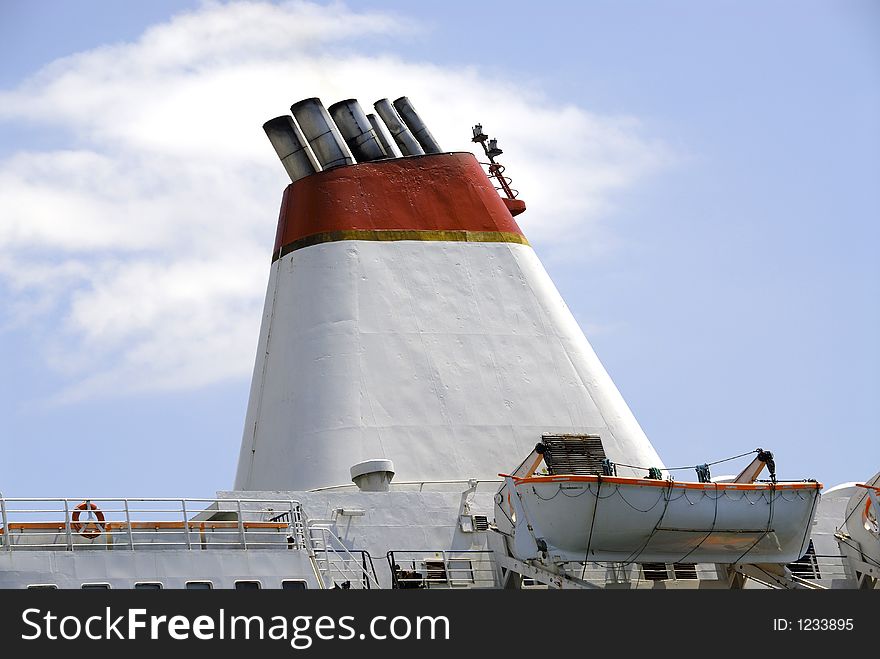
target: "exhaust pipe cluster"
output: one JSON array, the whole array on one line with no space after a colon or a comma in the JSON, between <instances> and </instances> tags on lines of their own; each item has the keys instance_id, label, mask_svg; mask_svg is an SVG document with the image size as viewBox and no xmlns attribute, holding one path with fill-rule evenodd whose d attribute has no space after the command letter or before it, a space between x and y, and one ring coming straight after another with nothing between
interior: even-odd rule
<instances>
[{"instance_id":1,"label":"exhaust pipe cluster","mask_svg":"<svg viewBox=\"0 0 880 659\"><path fill-rule=\"evenodd\" d=\"M377 114L366 114L356 99L347 99L325 108L318 98L305 99L291 105L291 114L274 118L264 123L263 128L290 178L295 181L317 172L342 166L404 156L442 153L441 148L417 113L407 97L400 97L393 104L387 99L382 99L373 104Z\"/></svg>"}]
</instances>

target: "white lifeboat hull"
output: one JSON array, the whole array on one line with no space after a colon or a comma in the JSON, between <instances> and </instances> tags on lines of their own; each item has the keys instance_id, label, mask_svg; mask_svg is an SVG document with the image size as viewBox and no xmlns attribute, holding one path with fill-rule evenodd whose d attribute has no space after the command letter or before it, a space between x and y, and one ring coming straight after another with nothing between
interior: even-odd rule
<instances>
[{"instance_id":1,"label":"white lifeboat hull","mask_svg":"<svg viewBox=\"0 0 880 659\"><path fill-rule=\"evenodd\" d=\"M795 561L805 553L821 485L815 482L735 484L682 482L603 476L541 476L513 480L517 501L510 504L518 508L515 535L528 534L534 538L534 556L522 555L522 559L537 557L546 542L546 552L552 560L577 561L761 563L786 563ZM529 546L521 536L514 544L516 553L533 553L522 549Z\"/></svg>"}]
</instances>

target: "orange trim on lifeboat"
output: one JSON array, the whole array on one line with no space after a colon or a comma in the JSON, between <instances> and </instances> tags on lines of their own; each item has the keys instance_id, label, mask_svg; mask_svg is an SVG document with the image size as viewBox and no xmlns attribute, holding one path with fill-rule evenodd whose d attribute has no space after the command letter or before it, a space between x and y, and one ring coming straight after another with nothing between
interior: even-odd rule
<instances>
[{"instance_id":1,"label":"orange trim on lifeboat","mask_svg":"<svg viewBox=\"0 0 880 659\"><path fill-rule=\"evenodd\" d=\"M823 484L816 482L778 483L752 483L748 484L726 483L699 483L641 478L601 476L601 482L640 486L657 487L670 487L678 489L711 490L743 490L750 491L773 490L821 489ZM516 485L528 483L581 482L598 483L600 477L596 475L559 475L557 476L534 476L526 478L519 478L513 477Z\"/></svg>"}]
</instances>

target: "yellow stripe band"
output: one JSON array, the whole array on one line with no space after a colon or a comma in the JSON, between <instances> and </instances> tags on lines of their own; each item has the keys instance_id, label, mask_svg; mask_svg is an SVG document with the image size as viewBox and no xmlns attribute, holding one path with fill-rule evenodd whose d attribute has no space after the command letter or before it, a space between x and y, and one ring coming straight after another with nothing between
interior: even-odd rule
<instances>
[{"instance_id":1,"label":"yellow stripe band","mask_svg":"<svg viewBox=\"0 0 880 659\"><path fill-rule=\"evenodd\" d=\"M383 241L412 241L517 243L516 244L529 245L527 239L521 234L509 232L452 230L341 230L309 235L282 246L279 253L274 256L275 260L293 251L318 244L350 240Z\"/></svg>"}]
</instances>

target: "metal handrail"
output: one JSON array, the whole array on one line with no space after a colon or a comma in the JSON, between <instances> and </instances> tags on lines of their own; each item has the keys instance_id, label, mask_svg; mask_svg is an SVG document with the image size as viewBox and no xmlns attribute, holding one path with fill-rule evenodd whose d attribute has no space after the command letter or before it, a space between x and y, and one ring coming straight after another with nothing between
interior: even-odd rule
<instances>
[{"instance_id":1,"label":"metal handrail","mask_svg":"<svg viewBox=\"0 0 880 659\"><path fill-rule=\"evenodd\" d=\"M502 175L506 168L499 163L489 163L480 161L480 165L486 168L486 173L489 178L493 178L497 180L500 185L492 185L499 193L504 192L505 196L510 199L514 199L518 197L520 191L511 187L512 177Z\"/></svg>"},{"instance_id":2,"label":"metal handrail","mask_svg":"<svg viewBox=\"0 0 880 659\"><path fill-rule=\"evenodd\" d=\"M400 486L416 485L420 486L418 491L422 491L425 485L444 484L468 484L472 482L481 483L491 483L498 484L504 481L501 479L451 479L447 480L427 480L397 481L390 483L391 488L394 489ZM358 489L354 483L347 483L345 484L340 484L315 488L308 490L310 492L317 492L341 489Z\"/></svg>"},{"instance_id":3,"label":"metal handrail","mask_svg":"<svg viewBox=\"0 0 880 659\"><path fill-rule=\"evenodd\" d=\"M361 583L364 588L368 590L372 588L371 584L375 583L379 587L380 587L378 578L376 574L375 567L371 554L365 550L339 550L330 548L325 550L329 554L349 554L350 558L343 558L342 561L344 567L352 563L357 566L357 572L360 573ZM336 569L343 576L349 576L338 568ZM357 555L361 556L360 561L357 560Z\"/></svg>"},{"instance_id":4,"label":"metal handrail","mask_svg":"<svg viewBox=\"0 0 880 659\"><path fill-rule=\"evenodd\" d=\"M350 581L351 574L343 571L339 564L330 560L330 552L342 556L342 566L347 568L351 565L356 566L352 572L366 584L366 588L370 589L372 583L377 588L381 588L373 567L373 575L367 570L363 554L370 555L361 550L363 566L352 553L333 532L329 527L323 524L308 524L309 532L307 536L319 567L322 561L318 554L323 552L327 575L332 581L331 570L335 569L340 575ZM316 538L312 535L312 531L318 531L321 535L321 543L314 543ZM328 542L328 538L335 541L339 548L333 547L332 542ZM369 562L372 568L372 557Z\"/></svg>"},{"instance_id":5,"label":"metal handrail","mask_svg":"<svg viewBox=\"0 0 880 659\"><path fill-rule=\"evenodd\" d=\"M185 548L189 550L228 547L250 548L286 546L299 549L305 546L301 503L291 499L127 498L11 498L0 496L0 543L6 551L21 550L51 550L140 549ZM277 527L268 526L278 504L282 504L289 521L276 523ZM101 504L96 511L77 509L81 501ZM88 519L73 519L81 512L87 513ZM222 519L198 519L202 515ZM197 509L193 518L189 514L193 508Z\"/></svg>"},{"instance_id":6,"label":"metal handrail","mask_svg":"<svg viewBox=\"0 0 880 659\"><path fill-rule=\"evenodd\" d=\"M0 492L0 521L2 521L3 528L6 529L8 528L7 512L6 513L5 496L4 498ZM4 542L6 551L11 551L11 542Z\"/></svg>"},{"instance_id":7,"label":"metal handrail","mask_svg":"<svg viewBox=\"0 0 880 659\"><path fill-rule=\"evenodd\" d=\"M433 585L451 588L473 584L473 587L494 587L496 583L496 572L494 554L493 550L392 550L387 552L386 557L392 577L392 588L429 588ZM454 561L469 561L468 567L454 567ZM406 570L411 576L402 576L403 572L402 564L408 564L413 570ZM442 569L442 576L431 576L431 572L439 572ZM435 562L441 563L442 568L438 568L429 564ZM465 578L453 576L457 573L465 573ZM486 560L474 561L470 559L475 556ZM487 567L480 567L480 563L485 563ZM400 567L400 574L394 567ZM400 555L409 555L402 559Z\"/></svg>"}]
</instances>

